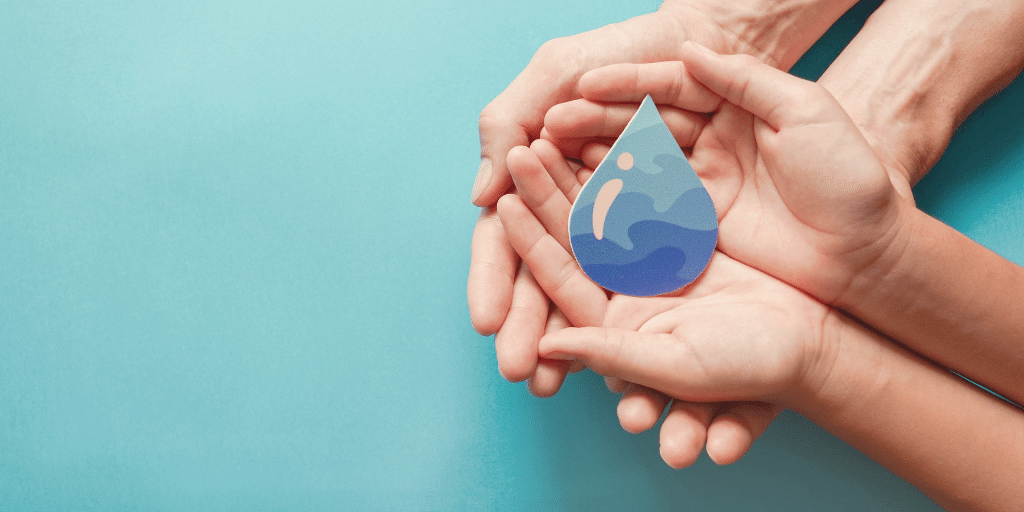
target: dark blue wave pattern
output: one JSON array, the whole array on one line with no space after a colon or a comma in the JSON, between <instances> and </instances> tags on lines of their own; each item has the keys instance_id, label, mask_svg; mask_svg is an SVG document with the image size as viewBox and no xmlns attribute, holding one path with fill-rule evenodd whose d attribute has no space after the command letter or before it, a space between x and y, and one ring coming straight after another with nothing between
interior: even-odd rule
<instances>
[{"instance_id":1,"label":"dark blue wave pattern","mask_svg":"<svg viewBox=\"0 0 1024 512\"><path fill-rule=\"evenodd\" d=\"M626 249L607 236L598 241L588 226L572 229L571 243L581 268L590 278L603 287L614 292L634 296L653 296L675 291L696 279L703 271L713 254L717 240L717 228L709 230L690 229L658 218L665 218L653 210L653 199L637 194L622 194L613 204L608 214L609 218L616 216L621 223L626 215L634 220L625 231L633 248ZM694 195L685 193L690 201L681 201L669 209L690 209L696 206L680 204L693 201ZM593 205L586 205L578 214L588 219ZM710 204L710 197L701 189L706 202Z\"/></svg>"}]
</instances>

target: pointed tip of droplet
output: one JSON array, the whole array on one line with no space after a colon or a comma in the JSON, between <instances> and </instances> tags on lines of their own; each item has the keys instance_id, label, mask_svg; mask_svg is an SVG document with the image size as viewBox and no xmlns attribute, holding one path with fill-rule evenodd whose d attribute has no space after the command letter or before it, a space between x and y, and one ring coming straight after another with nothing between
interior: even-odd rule
<instances>
[{"instance_id":1,"label":"pointed tip of droplet","mask_svg":"<svg viewBox=\"0 0 1024 512\"><path fill-rule=\"evenodd\" d=\"M658 123L664 123L651 96L648 94L641 103L640 106L620 136L620 139L625 136L633 133Z\"/></svg>"},{"instance_id":2,"label":"pointed tip of droplet","mask_svg":"<svg viewBox=\"0 0 1024 512\"><path fill-rule=\"evenodd\" d=\"M717 239L717 216L709 195L660 114L652 97L647 95L623 131L577 197L569 216L569 234L573 253L586 275L599 285L613 292L636 296L653 296L679 289L695 279L707 265L714 251Z\"/></svg>"}]
</instances>

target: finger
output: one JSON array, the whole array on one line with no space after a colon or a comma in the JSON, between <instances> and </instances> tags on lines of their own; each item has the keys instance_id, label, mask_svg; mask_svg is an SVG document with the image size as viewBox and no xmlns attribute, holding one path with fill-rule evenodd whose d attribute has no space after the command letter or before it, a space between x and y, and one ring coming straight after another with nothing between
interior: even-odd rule
<instances>
[{"instance_id":1,"label":"finger","mask_svg":"<svg viewBox=\"0 0 1024 512\"><path fill-rule=\"evenodd\" d=\"M572 171L575 172L579 171L583 166L582 161L577 158L573 158L567 157L566 159Z\"/></svg>"},{"instance_id":2,"label":"finger","mask_svg":"<svg viewBox=\"0 0 1024 512\"><path fill-rule=\"evenodd\" d=\"M686 343L674 335L665 333L638 332L624 329L587 327L566 329L545 335L539 345L540 357L582 361L590 368L601 375L618 377L624 380L659 390L674 397L696 401L713 401L718 399L719 388L728 383L715 382L688 348Z\"/></svg>"},{"instance_id":3,"label":"finger","mask_svg":"<svg viewBox=\"0 0 1024 512\"><path fill-rule=\"evenodd\" d=\"M498 202L498 210L513 247L523 258L541 287L573 325L582 326L600 325L607 303L607 297L604 291L585 276L572 257L545 229L518 196L506 195Z\"/></svg>"},{"instance_id":4,"label":"finger","mask_svg":"<svg viewBox=\"0 0 1024 512\"><path fill-rule=\"evenodd\" d=\"M628 432L636 434L646 431L656 424L670 400L667 396L655 390L634 384L630 384L621 398L617 407L617 413L621 427Z\"/></svg>"},{"instance_id":5,"label":"finger","mask_svg":"<svg viewBox=\"0 0 1024 512\"><path fill-rule=\"evenodd\" d=\"M568 372L570 361L561 361L549 359L540 359L538 363L535 374L528 380L528 390L535 396L543 398L550 397L556 394L564 382Z\"/></svg>"},{"instance_id":6,"label":"finger","mask_svg":"<svg viewBox=\"0 0 1024 512\"><path fill-rule=\"evenodd\" d=\"M616 377L606 376L604 378L607 388L613 393L620 394L625 392L629 385L629 383L623 380Z\"/></svg>"},{"instance_id":7,"label":"finger","mask_svg":"<svg viewBox=\"0 0 1024 512\"><path fill-rule=\"evenodd\" d=\"M541 139L552 141L556 140L555 139L547 130L546 128L542 128L540 134L538 138Z\"/></svg>"},{"instance_id":8,"label":"finger","mask_svg":"<svg viewBox=\"0 0 1024 512\"><path fill-rule=\"evenodd\" d=\"M638 104L603 104L585 100L576 100L556 105L549 110L545 117L545 129L554 139L567 140L602 138L617 138L622 132L635 114L638 108ZM666 106L658 106L659 113L678 143L682 147L692 147L703 129L707 121L706 117L700 114Z\"/></svg>"},{"instance_id":9,"label":"finger","mask_svg":"<svg viewBox=\"0 0 1024 512\"><path fill-rule=\"evenodd\" d=\"M542 135L543 140L551 142L565 157L580 158L584 147L592 143L597 142L602 143L610 147L615 141L617 137L602 137L580 138L567 138L563 139L554 137L549 135Z\"/></svg>"},{"instance_id":10,"label":"finger","mask_svg":"<svg viewBox=\"0 0 1024 512\"><path fill-rule=\"evenodd\" d=\"M538 357L537 352L539 340L545 332L545 325L548 315L549 301L525 265L521 265L514 284L511 305L503 324L495 335L495 345L499 371L509 382L519 382L532 376L537 368Z\"/></svg>"},{"instance_id":11,"label":"finger","mask_svg":"<svg viewBox=\"0 0 1024 512\"><path fill-rule=\"evenodd\" d=\"M506 192L511 184L511 178L507 170L505 161L508 151L515 146L528 144L530 137L523 123L525 120L507 112L516 112L516 109L509 109L501 102L508 101L504 93L484 109L479 119L479 135L481 151L481 160L471 193L471 201L478 206L489 206L494 204L500 196Z\"/></svg>"},{"instance_id":12,"label":"finger","mask_svg":"<svg viewBox=\"0 0 1024 512\"><path fill-rule=\"evenodd\" d=\"M528 383L528 387L531 393L539 397L550 397L557 393L564 381L570 367L576 365L576 362L550 359L540 359L535 373ZM569 327L569 321L561 311L553 307L544 326L544 333L554 332ZM533 351L536 358L536 344Z\"/></svg>"},{"instance_id":13,"label":"finger","mask_svg":"<svg viewBox=\"0 0 1024 512\"><path fill-rule=\"evenodd\" d=\"M551 309L551 311L548 316L544 332L545 334L571 327L571 325L568 319L561 310L556 307Z\"/></svg>"},{"instance_id":14,"label":"finger","mask_svg":"<svg viewBox=\"0 0 1024 512\"><path fill-rule=\"evenodd\" d=\"M718 465L725 465L734 463L747 453L755 440L761 435L781 412L783 407L772 404L757 402L740 402L726 404L720 413L712 421L707 432L706 450L710 458Z\"/></svg>"},{"instance_id":15,"label":"finger","mask_svg":"<svg viewBox=\"0 0 1024 512\"><path fill-rule=\"evenodd\" d=\"M513 280L516 273L519 259L509 242L496 210L492 208L484 208L479 216L473 235L471 245L471 257L467 287L467 295L471 321L476 331L484 336L495 333L503 323L512 301L513 287Z\"/></svg>"},{"instance_id":16,"label":"finger","mask_svg":"<svg viewBox=\"0 0 1024 512\"><path fill-rule=\"evenodd\" d=\"M591 169L586 168L582 168L577 172L577 176L579 181L582 185L585 185L592 175L595 172ZM571 201L575 202L575 196L570 198Z\"/></svg>"},{"instance_id":17,"label":"finger","mask_svg":"<svg viewBox=\"0 0 1024 512\"><path fill-rule=\"evenodd\" d=\"M821 112L822 101L834 103L834 99L822 88L812 83L771 67L748 55L735 55L723 56L693 42L687 42L682 46L681 57L689 72L709 89L739 107L762 119L777 130L786 125L798 124L818 116Z\"/></svg>"},{"instance_id":18,"label":"finger","mask_svg":"<svg viewBox=\"0 0 1024 512\"><path fill-rule=\"evenodd\" d=\"M572 162L565 159L554 144L544 139L538 139L531 144L531 148L539 159L555 184L570 204L582 187L575 173L581 168L582 164Z\"/></svg>"},{"instance_id":19,"label":"finger","mask_svg":"<svg viewBox=\"0 0 1024 512\"><path fill-rule=\"evenodd\" d=\"M561 140L554 137L546 129L542 129L538 140L545 140L552 143L570 163L570 166L575 158L577 161L579 157L579 148L585 141L578 139ZM564 143L571 149L567 151L563 146ZM574 168L574 170L578 170L578 168ZM613 140L608 143L614 142Z\"/></svg>"},{"instance_id":20,"label":"finger","mask_svg":"<svg viewBox=\"0 0 1024 512\"><path fill-rule=\"evenodd\" d=\"M655 103L661 105L671 105L678 108L695 112L714 112L721 102L721 96L710 91L687 72L684 64L679 61L666 61L646 64L625 63L612 65L592 70L581 76L579 84L580 93L586 99L597 102L639 103L649 94Z\"/></svg>"},{"instance_id":21,"label":"finger","mask_svg":"<svg viewBox=\"0 0 1024 512\"><path fill-rule=\"evenodd\" d=\"M676 400L672 404L661 427L660 436L660 454L666 464L675 469L682 469L695 463L704 448L708 433L708 427L714 412L714 404L704 403L694 403Z\"/></svg>"},{"instance_id":22,"label":"finger","mask_svg":"<svg viewBox=\"0 0 1024 512\"><path fill-rule=\"evenodd\" d=\"M510 151L507 162L519 196L545 229L566 251L570 251L568 228L568 219L571 205L550 175L548 170L533 150L527 147L519 146ZM560 155L561 165L555 172L563 171L571 174L571 170Z\"/></svg>"},{"instance_id":23,"label":"finger","mask_svg":"<svg viewBox=\"0 0 1024 512\"><path fill-rule=\"evenodd\" d=\"M591 169L596 169L611 149L611 146L601 143L591 143L584 147L581 153L581 158L586 166Z\"/></svg>"},{"instance_id":24,"label":"finger","mask_svg":"<svg viewBox=\"0 0 1024 512\"><path fill-rule=\"evenodd\" d=\"M562 140L555 137L545 128L542 128L540 135L537 140L545 140L551 142L559 151L563 156L570 158L579 158L580 141L570 139L566 140Z\"/></svg>"}]
</instances>

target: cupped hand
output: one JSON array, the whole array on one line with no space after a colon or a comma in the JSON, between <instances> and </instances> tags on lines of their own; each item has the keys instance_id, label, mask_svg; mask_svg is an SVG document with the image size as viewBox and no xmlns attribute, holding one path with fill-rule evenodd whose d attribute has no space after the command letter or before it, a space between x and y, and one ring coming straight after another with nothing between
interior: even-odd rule
<instances>
[{"instance_id":1,"label":"cupped hand","mask_svg":"<svg viewBox=\"0 0 1024 512\"><path fill-rule=\"evenodd\" d=\"M546 300L550 297L567 324L575 326L603 326L636 331L648 321L679 306L681 297L660 297L641 299L617 295L609 296L583 274L569 252L567 224L571 203L580 187L579 179L550 142L538 139L530 148L520 147L510 152L508 161L519 195L508 195L499 202L498 210L513 245L530 270L520 276L538 287ZM668 464L674 467L683 467L693 463L706 444L708 455L718 464L727 464L739 459L782 409L776 405L752 402L715 403L672 400L660 391L612 378L609 387L624 393L617 411L623 428L631 432L645 431L655 425L666 407L672 402L661 430L661 454ZM708 285L694 289L695 296L720 286L712 280Z\"/></svg>"},{"instance_id":2,"label":"cupped hand","mask_svg":"<svg viewBox=\"0 0 1024 512\"><path fill-rule=\"evenodd\" d=\"M616 297L609 304L608 319L603 327L570 328L547 334L541 339L540 352L544 357L581 361L598 373L623 379L661 391L674 398L692 402L759 401L785 405L817 386L822 365L835 350L831 334L835 311L790 286L717 252L702 277L680 292L655 298ZM627 311L627 315L619 314L616 309Z\"/></svg>"},{"instance_id":3,"label":"cupped hand","mask_svg":"<svg viewBox=\"0 0 1024 512\"><path fill-rule=\"evenodd\" d=\"M518 258L510 246L493 206L498 197L509 191L511 180L506 161L507 154L514 147L528 144L540 136L545 114L553 105L581 97L577 87L579 78L587 71L611 64L625 62L644 63L678 58L680 44L691 39L720 51L760 53L706 14L681 2L666 1L657 12L581 34L554 40L544 44L521 74L482 111L480 119L481 164L473 191L473 202L485 207L478 220L473 237L467 292L471 321L478 332L485 335L496 333L496 349L500 372L510 381L529 379L532 393L546 396L556 392L567 370L563 363L539 360L536 354L536 342L545 331L558 323L558 318L549 318L548 303L532 281L522 279Z\"/></svg>"},{"instance_id":4,"label":"cupped hand","mask_svg":"<svg viewBox=\"0 0 1024 512\"><path fill-rule=\"evenodd\" d=\"M528 144L538 137L543 126L544 116L550 107L580 97L577 85L580 77L589 70L617 63L641 63L665 61L678 58L680 46L686 41L693 40L722 52L757 51L750 48L733 33L717 24L712 17L680 2L666 2L658 11L577 35L551 40L543 45L520 75L497 97L483 109L480 118L481 165L472 193L473 202L480 206L491 206L511 186L511 178L505 163L506 154L514 147Z\"/></svg>"},{"instance_id":5,"label":"cupped hand","mask_svg":"<svg viewBox=\"0 0 1024 512\"><path fill-rule=\"evenodd\" d=\"M868 269L878 269L897 256L906 240L904 216L912 205L898 194L891 179L853 123L825 88L776 70L744 55L722 56L689 42L682 48L680 61L639 65L621 64L593 71L581 77L580 90L585 98L557 106L547 114L546 130L557 144L570 137L599 139L624 127L630 107L603 101L640 101L647 92L657 101L690 111L718 98L707 122L685 136L693 140L690 161L710 193L720 218L719 249L729 256L787 282L827 304L839 303L853 282ZM585 163L601 158L607 149L594 144L583 153Z\"/></svg>"}]
</instances>

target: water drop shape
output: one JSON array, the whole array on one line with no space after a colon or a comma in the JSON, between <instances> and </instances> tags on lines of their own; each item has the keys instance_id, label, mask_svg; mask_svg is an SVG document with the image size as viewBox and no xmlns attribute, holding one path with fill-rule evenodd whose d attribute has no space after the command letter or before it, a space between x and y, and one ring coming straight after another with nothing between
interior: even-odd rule
<instances>
[{"instance_id":1,"label":"water drop shape","mask_svg":"<svg viewBox=\"0 0 1024 512\"><path fill-rule=\"evenodd\" d=\"M613 292L633 296L654 296L675 291L694 281L705 269L716 247L718 231L717 215L710 196L686 158L648 95L623 132L580 192L570 212L569 229L572 250L583 272L597 284Z\"/></svg>"}]
</instances>

